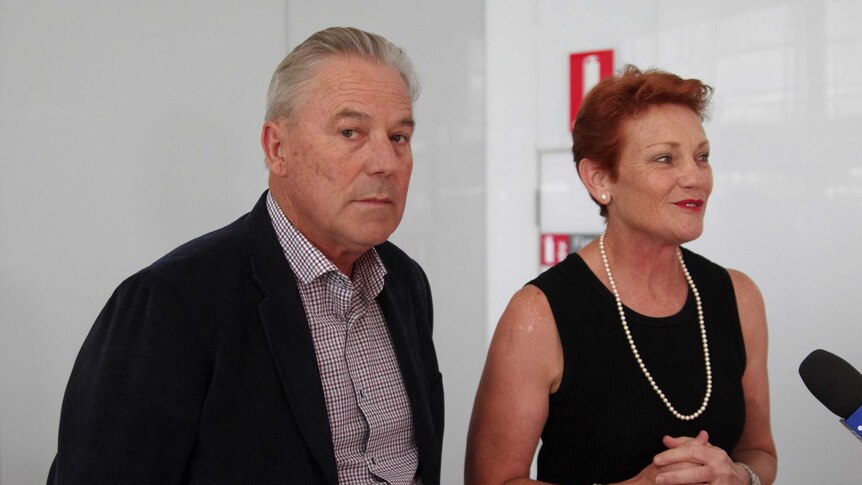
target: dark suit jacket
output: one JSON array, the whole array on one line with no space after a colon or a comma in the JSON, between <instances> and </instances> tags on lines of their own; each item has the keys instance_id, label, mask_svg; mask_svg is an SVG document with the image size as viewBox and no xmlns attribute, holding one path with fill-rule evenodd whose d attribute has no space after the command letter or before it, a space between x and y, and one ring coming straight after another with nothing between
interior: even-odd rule
<instances>
[{"instance_id":1,"label":"dark suit jacket","mask_svg":"<svg viewBox=\"0 0 862 485\"><path fill-rule=\"evenodd\" d=\"M337 472L323 392L309 327L293 274L275 235L263 196L251 212L230 225L185 244L122 283L97 318L79 353L65 394L60 424L58 450L48 477L48 483L118 484L122 483L185 484L247 483L252 484L337 484ZM384 288L379 297L410 402L422 480L426 485L439 484L443 427L443 389L432 339L432 314L430 290L422 268L389 242L376 247L387 270Z\"/></svg>"}]
</instances>

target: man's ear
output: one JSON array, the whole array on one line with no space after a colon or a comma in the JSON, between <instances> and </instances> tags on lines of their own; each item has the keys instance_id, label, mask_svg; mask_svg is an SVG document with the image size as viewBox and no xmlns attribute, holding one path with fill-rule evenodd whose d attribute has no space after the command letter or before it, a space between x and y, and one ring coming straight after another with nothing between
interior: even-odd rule
<instances>
[{"instance_id":1,"label":"man's ear","mask_svg":"<svg viewBox=\"0 0 862 485\"><path fill-rule=\"evenodd\" d=\"M581 179L592 198L602 205L607 205L612 199L610 174L597 162L588 158L583 158L578 163L578 173Z\"/></svg>"},{"instance_id":2,"label":"man's ear","mask_svg":"<svg viewBox=\"0 0 862 485\"><path fill-rule=\"evenodd\" d=\"M261 143L265 156L267 167L273 175L282 176L286 175L287 169L287 159L285 155L287 151L285 141L288 128L287 124L280 120L266 121L262 127L261 138Z\"/></svg>"}]
</instances>

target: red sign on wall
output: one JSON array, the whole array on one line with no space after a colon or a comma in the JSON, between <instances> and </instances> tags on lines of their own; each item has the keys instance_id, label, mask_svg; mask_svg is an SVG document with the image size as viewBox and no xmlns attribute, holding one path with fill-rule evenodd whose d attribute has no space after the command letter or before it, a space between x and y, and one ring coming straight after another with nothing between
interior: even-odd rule
<instances>
[{"instance_id":1,"label":"red sign on wall","mask_svg":"<svg viewBox=\"0 0 862 485\"><path fill-rule=\"evenodd\" d=\"M587 92L601 80L613 76L613 50L603 50L570 54L570 111L569 130L572 127L583 99Z\"/></svg>"},{"instance_id":2,"label":"red sign on wall","mask_svg":"<svg viewBox=\"0 0 862 485\"><path fill-rule=\"evenodd\" d=\"M540 266L552 266L562 261L568 256L570 247L568 234L542 234L540 242Z\"/></svg>"}]
</instances>

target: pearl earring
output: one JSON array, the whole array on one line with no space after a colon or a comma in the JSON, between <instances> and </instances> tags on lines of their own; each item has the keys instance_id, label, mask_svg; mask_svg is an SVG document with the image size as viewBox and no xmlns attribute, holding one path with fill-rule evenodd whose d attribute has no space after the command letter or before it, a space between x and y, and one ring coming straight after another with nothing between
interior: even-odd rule
<instances>
[{"instance_id":1,"label":"pearl earring","mask_svg":"<svg viewBox=\"0 0 862 485\"><path fill-rule=\"evenodd\" d=\"M608 195L603 193L600 197L603 201L607 201L608 199Z\"/></svg>"}]
</instances>

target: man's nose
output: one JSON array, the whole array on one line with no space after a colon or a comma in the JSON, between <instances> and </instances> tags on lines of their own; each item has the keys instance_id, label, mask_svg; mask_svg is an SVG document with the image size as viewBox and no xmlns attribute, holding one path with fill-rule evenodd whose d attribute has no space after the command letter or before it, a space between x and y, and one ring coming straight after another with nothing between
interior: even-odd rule
<instances>
[{"instance_id":1,"label":"man's nose","mask_svg":"<svg viewBox=\"0 0 862 485\"><path fill-rule=\"evenodd\" d=\"M404 162L394 141L386 134L376 135L370 138L368 158L366 164L366 168L369 173L374 174L389 174L401 166Z\"/></svg>"}]
</instances>

